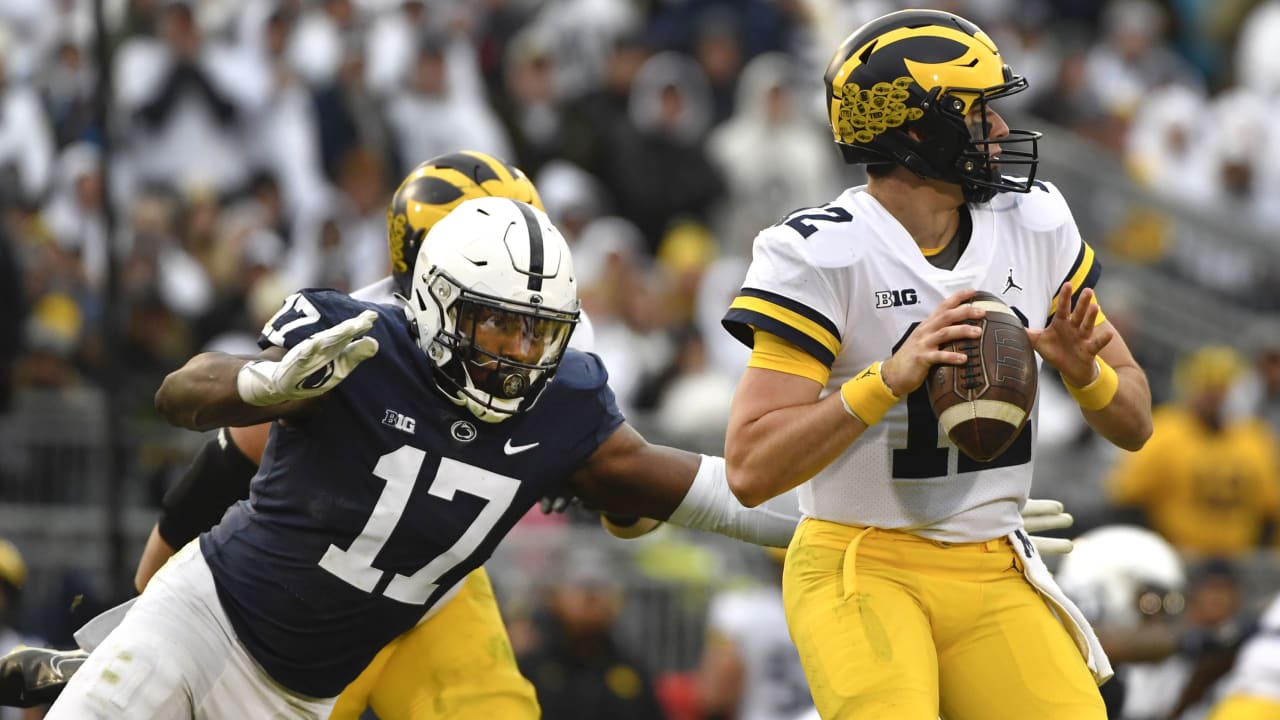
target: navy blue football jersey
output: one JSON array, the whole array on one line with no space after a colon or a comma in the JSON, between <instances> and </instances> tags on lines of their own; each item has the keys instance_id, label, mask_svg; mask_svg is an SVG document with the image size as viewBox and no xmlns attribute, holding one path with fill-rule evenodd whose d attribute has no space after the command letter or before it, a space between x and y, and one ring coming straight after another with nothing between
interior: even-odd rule
<instances>
[{"instance_id":1,"label":"navy blue football jersey","mask_svg":"<svg viewBox=\"0 0 1280 720\"><path fill-rule=\"evenodd\" d=\"M498 542L541 496L563 493L561 485L622 422L602 364L594 355L569 350L552 382L532 409L498 424L481 423L434 388L431 365L415 341L402 308L358 301L335 291L306 290L292 296L265 328L260 343L291 347L315 333L372 308L380 315L369 334L379 342L379 351L323 397L320 412L301 421L274 424L250 497L229 509L220 524L199 538L222 603L241 642L274 679L296 692L315 697L337 696L387 642L414 626L441 595L489 558Z\"/></svg>"}]
</instances>

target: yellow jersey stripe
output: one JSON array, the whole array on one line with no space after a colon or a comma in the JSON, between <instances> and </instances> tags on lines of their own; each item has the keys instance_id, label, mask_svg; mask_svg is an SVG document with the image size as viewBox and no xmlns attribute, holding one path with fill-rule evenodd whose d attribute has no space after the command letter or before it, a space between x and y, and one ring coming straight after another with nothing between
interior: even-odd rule
<instances>
[{"instance_id":1,"label":"yellow jersey stripe","mask_svg":"<svg viewBox=\"0 0 1280 720\"><path fill-rule=\"evenodd\" d=\"M755 329L753 350L746 366L777 371L810 379L825 387L831 371L808 352L783 338L764 330Z\"/></svg>"},{"instance_id":2,"label":"yellow jersey stripe","mask_svg":"<svg viewBox=\"0 0 1280 720\"><path fill-rule=\"evenodd\" d=\"M841 340L834 324L819 312L803 304L776 294L745 287L731 305L729 313L740 312L754 318L749 322L753 326L766 329L809 351L809 344L821 349L810 353L829 366L841 347ZM759 318L765 318L773 322L763 324ZM788 328L788 331L781 331L774 325Z\"/></svg>"}]
</instances>

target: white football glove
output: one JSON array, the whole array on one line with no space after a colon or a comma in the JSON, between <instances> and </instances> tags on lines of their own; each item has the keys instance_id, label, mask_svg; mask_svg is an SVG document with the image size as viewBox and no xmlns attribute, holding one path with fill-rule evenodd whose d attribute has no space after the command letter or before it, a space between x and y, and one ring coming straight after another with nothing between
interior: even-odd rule
<instances>
[{"instance_id":1,"label":"white football glove","mask_svg":"<svg viewBox=\"0 0 1280 720\"><path fill-rule=\"evenodd\" d=\"M370 330L377 318L376 311L366 310L359 315L309 337L289 350L280 361L257 360L245 364L237 374L237 389L244 402L256 406L267 406L323 394L345 379L359 363L375 355L379 347L376 339L363 336Z\"/></svg>"},{"instance_id":2,"label":"white football glove","mask_svg":"<svg viewBox=\"0 0 1280 720\"><path fill-rule=\"evenodd\" d=\"M1074 547L1070 539L1038 536L1031 533L1070 527L1074 521L1073 516L1065 512L1063 504L1053 500L1029 499L1022 511L1024 527L1036 549L1043 555L1058 555L1070 553Z\"/></svg>"}]
</instances>

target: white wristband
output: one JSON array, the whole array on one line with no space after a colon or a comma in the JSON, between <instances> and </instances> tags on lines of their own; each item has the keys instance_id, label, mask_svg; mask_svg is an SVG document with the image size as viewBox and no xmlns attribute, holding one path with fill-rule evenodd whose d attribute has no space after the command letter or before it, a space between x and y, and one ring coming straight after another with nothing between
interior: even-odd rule
<instances>
[{"instance_id":1,"label":"white wristband","mask_svg":"<svg viewBox=\"0 0 1280 720\"><path fill-rule=\"evenodd\" d=\"M724 458L703 455L698 471L685 497L668 519L670 523L689 528L712 532L759 545L774 547L787 547L797 524L798 518L760 507L746 508L732 493L728 485Z\"/></svg>"},{"instance_id":2,"label":"white wristband","mask_svg":"<svg viewBox=\"0 0 1280 720\"><path fill-rule=\"evenodd\" d=\"M241 367L236 376L236 385L239 396L247 404L261 407L277 404L283 401L273 390L272 375L278 363L273 361L261 360L255 360L247 363Z\"/></svg>"}]
</instances>

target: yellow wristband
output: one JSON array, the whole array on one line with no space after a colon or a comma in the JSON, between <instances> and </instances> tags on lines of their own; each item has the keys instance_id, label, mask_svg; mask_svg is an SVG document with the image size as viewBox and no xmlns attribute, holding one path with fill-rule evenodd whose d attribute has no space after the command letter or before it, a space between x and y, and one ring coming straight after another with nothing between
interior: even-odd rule
<instances>
[{"instance_id":1,"label":"yellow wristband","mask_svg":"<svg viewBox=\"0 0 1280 720\"><path fill-rule=\"evenodd\" d=\"M1064 385L1081 408L1092 411L1101 410L1111 403L1118 390L1119 384L1118 373L1100 357L1096 357L1095 361L1099 371L1098 376L1090 383L1083 387L1076 387L1064 380Z\"/></svg>"},{"instance_id":2,"label":"yellow wristband","mask_svg":"<svg viewBox=\"0 0 1280 720\"><path fill-rule=\"evenodd\" d=\"M877 361L841 385L840 395L846 411L869 427L878 422L889 409L899 401L900 397L893 393L880 374L881 362Z\"/></svg>"}]
</instances>

